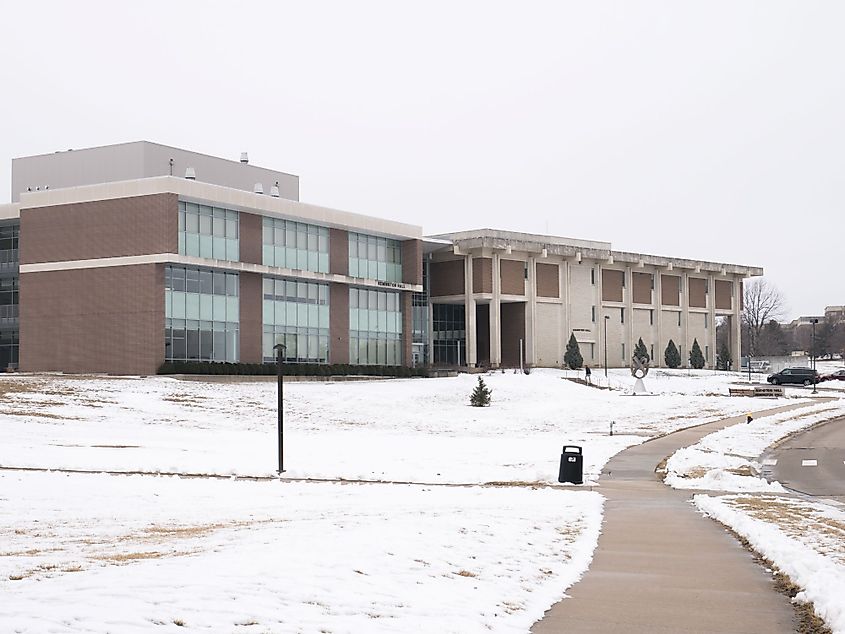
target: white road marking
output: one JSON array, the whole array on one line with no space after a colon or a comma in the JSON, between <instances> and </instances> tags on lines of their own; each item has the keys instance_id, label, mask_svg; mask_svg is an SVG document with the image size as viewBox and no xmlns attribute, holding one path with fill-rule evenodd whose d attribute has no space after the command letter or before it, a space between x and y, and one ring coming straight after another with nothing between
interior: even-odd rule
<instances>
[{"instance_id":1,"label":"white road marking","mask_svg":"<svg viewBox=\"0 0 845 634\"><path fill-rule=\"evenodd\" d=\"M805 459L807 460L802 460L801 466L809 466L813 467L817 466L818 462L816 459Z\"/></svg>"},{"instance_id":2,"label":"white road marking","mask_svg":"<svg viewBox=\"0 0 845 634\"><path fill-rule=\"evenodd\" d=\"M768 459L764 459L762 464L765 466L773 466L777 464L777 459L774 459L770 458Z\"/></svg>"}]
</instances>

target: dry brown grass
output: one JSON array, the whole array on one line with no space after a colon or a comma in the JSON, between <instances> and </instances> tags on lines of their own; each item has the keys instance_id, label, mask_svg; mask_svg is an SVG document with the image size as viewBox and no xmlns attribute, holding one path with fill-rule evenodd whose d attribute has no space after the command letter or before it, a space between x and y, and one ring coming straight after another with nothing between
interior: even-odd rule
<instances>
[{"instance_id":1,"label":"dry brown grass","mask_svg":"<svg viewBox=\"0 0 845 634\"><path fill-rule=\"evenodd\" d=\"M773 571L773 585L775 589L790 598L797 622L796 630L797 634L833 634L831 630L815 612L814 606L811 602L797 601L793 600L802 589L796 584L771 561L760 554L745 537L736 533L730 526L722 525L740 542L745 549L751 552L758 564ZM749 509L764 509L767 516L772 512L773 499L763 496L756 498L750 497L742 498Z\"/></svg>"},{"instance_id":2,"label":"dry brown grass","mask_svg":"<svg viewBox=\"0 0 845 634\"><path fill-rule=\"evenodd\" d=\"M730 504L757 519L775 524L788 535L795 538L799 538L811 530L826 538L832 543L840 545L837 553L827 553L845 563L845 522L840 520L824 516L814 511L811 507L803 506L788 499L765 496L742 496L732 500Z\"/></svg>"},{"instance_id":3,"label":"dry brown grass","mask_svg":"<svg viewBox=\"0 0 845 634\"><path fill-rule=\"evenodd\" d=\"M757 472L751 466L747 465L740 467L726 469L727 472L741 476L756 476Z\"/></svg>"},{"instance_id":4,"label":"dry brown grass","mask_svg":"<svg viewBox=\"0 0 845 634\"><path fill-rule=\"evenodd\" d=\"M461 570L456 573L454 573L458 576L469 578L473 578L477 577L477 574L467 570Z\"/></svg>"},{"instance_id":5,"label":"dry brown grass","mask_svg":"<svg viewBox=\"0 0 845 634\"><path fill-rule=\"evenodd\" d=\"M139 560L156 559L177 554L178 553L165 553L157 551L150 551L146 552L117 553L105 555L100 555L93 558L97 560L118 563L124 563Z\"/></svg>"},{"instance_id":6,"label":"dry brown grass","mask_svg":"<svg viewBox=\"0 0 845 634\"><path fill-rule=\"evenodd\" d=\"M201 397L185 395L170 395L162 398L162 400L179 404L194 405L202 405L207 400Z\"/></svg>"}]
</instances>

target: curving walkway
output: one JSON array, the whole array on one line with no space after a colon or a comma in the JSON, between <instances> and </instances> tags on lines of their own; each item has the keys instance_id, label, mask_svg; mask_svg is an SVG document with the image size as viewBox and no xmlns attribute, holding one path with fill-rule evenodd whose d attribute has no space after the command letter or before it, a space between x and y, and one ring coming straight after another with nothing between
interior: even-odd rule
<instances>
[{"instance_id":1,"label":"curving walkway","mask_svg":"<svg viewBox=\"0 0 845 634\"><path fill-rule=\"evenodd\" d=\"M607 497L602 531L592 564L582 580L573 586L565 599L555 604L531 630L534 634L612 632L659 634L765 632L769 634L795 632L794 613L788 598L774 590L772 578L722 526L699 514L690 502L692 492L674 490L664 485L654 471L659 463L680 448L691 445L704 436L732 424L744 422L744 417L734 417L675 432L623 451L608 462L600 477L600 492ZM796 404L757 412L756 418L805 406Z\"/></svg>"}]
</instances>

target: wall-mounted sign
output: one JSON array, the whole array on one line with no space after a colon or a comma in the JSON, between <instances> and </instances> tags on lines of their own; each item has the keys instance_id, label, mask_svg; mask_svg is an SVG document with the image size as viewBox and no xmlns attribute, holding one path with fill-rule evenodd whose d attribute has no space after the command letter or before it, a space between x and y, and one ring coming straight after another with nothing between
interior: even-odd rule
<instances>
[{"instance_id":1,"label":"wall-mounted sign","mask_svg":"<svg viewBox=\"0 0 845 634\"><path fill-rule=\"evenodd\" d=\"M377 285L381 286L395 288L404 289L408 287L403 283L393 282L387 281L377 280Z\"/></svg>"}]
</instances>

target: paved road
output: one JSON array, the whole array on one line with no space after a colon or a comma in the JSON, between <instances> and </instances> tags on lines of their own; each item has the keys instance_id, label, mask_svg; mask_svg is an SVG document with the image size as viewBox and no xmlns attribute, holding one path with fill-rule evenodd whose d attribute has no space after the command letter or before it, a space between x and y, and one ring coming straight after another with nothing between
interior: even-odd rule
<instances>
[{"instance_id":1,"label":"paved road","mask_svg":"<svg viewBox=\"0 0 845 634\"><path fill-rule=\"evenodd\" d=\"M845 417L820 426L795 436L765 454L762 458L764 476L769 480L777 480L790 489L810 495L836 499L845 503Z\"/></svg>"},{"instance_id":2,"label":"paved road","mask_svg":"<svg viewBox=\"0 0 845 634\"><path fill-rule=\"evenodd\" d=\"M744 424L744 417L736 417L681 431L627 449L610 460L601 474L599 491L607 497L602 531L592 564L583 579L568 590L569 597L556 604L531 628L534 634L623 632L627 634L737 633L762 632L770 634L795 632L794 612L788 599L774 590L772 579L722 526L698 513L690 502L691 492L671 490L655 475L655 467L678 448L695 443L705 435L731 424ZM756 413L755 418L800 407L792 405Z\"/></svg>"}]
</instances>

